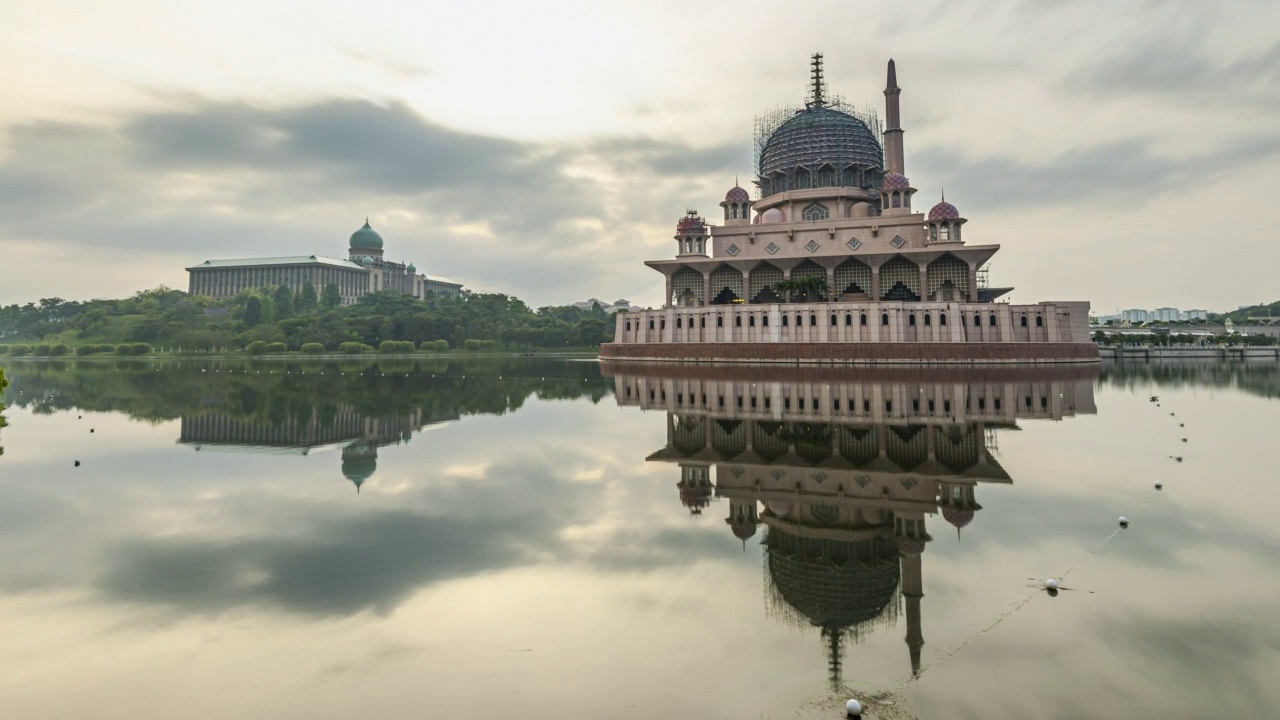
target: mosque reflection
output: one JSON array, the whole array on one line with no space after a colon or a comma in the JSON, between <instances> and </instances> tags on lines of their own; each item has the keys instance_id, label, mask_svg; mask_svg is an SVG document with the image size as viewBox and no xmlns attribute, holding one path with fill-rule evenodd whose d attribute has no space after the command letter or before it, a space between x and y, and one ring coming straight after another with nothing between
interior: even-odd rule
<instances>
[{"instance_id":1,"label":"mosque reflection","mask_svg":"<svg viewBox=\"0 0 1280 720\"><path fill-rule=\"evenodd\" d=\"M410 442L413 434L427 426L458 420L459 415L429 415L421 410L412 410L405 414L376 417L361 413L351 405L338 404L315 407L294 417L272 418L238 416L230 411L213 408L182 414L179 443L193 446L196 451L209 450L240 452L285 452L306 455L319 450L341 447L341 469L343 476L359 489L377 470L378 448Z\"/></svg>"},{"instance_id":2,"label":"mosque reflection","mask_svg":"<svg viewBox=\"0 0 1280 720\"><path fill-rule=\"evenodd\" d=\"M953 370L860 370L829 368L739 368L621 364L604 367L613 376L619 404L666 411L667 445L646 459L679 467L679 501L693 514L704 514L715 501L727 501L727 528L745 543L763 527L767 590L773 613L784 621L817 628L827 647L831 683L840 685L844 643L857 641L868 629L905 622L911 673L919 673L924 636L921 619L923 553L933 539L928 526L938 514L959 533L976 519L980 483L1013 483L997 459L999 431L1017 429L1018 420L1066 418L1096 412L1092 394L1097 368L1063 367Z\"/></svg>"}]
</instances>

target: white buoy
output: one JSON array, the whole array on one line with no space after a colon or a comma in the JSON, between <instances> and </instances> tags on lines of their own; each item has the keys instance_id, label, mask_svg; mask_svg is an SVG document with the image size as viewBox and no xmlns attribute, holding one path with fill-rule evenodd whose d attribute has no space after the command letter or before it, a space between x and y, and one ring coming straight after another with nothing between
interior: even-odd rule
<instances>
[{"instance_id":1,"label":"white buoy","mask_svg":"<svg viewBox=\"0 0 1280 720\"><path fill-rule=\"evenodd\" d=\"M1129 521L1127 517L1121 516L1119 519L1119 525L1122 527L1126 527L1129 525Z\"/></svg>"},{"instance_id":2,"label":"white buoy","mask_svg":"<svg viewBox=\"0 0 1280 720\"><path fill-rule=\"evenodd\" d=\"M1059 584L1058 580L1054 578L1051 578L1047 580L1046 579L1045 584L1046 588L1050 590L1055 590L1059 589Z\"/></svg>"},{"instance_id":3,"label":"white buoy","mask_svg":"<svg viewBox=\"0 0 1280 720\"><path fill-rule=\"evenodd\" d=\"M846 704L847 715L850 717L860 717L862 712L862 707L859 701L855 699L849 699Z\"/></svg>"}]
</instances>

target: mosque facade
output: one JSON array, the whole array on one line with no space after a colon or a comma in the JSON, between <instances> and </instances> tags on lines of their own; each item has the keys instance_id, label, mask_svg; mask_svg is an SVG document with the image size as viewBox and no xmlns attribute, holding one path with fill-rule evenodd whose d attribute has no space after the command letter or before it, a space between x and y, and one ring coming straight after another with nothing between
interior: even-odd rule
<instances>
[{"instance_id":1,"label":"mosque facade","mask_svg":"<svg viewBox=\"0 0 1280 720\"><path fill-rule=\"evenodd\" d=\"M221 299L233 297L241 291L284 285L297 291L307 284L313 285L318 297L329 284L337 285L342 304L353 304L366 294L387 291L396 292L423 299L427 293L459 295L463 286L447 278L419 273L412 262L406 264L385 259L383 251L383 239L366 220L365 224L351 235L347 259L337 259L313 255L219 260L209 260L186 269L189 274L189 293Z\"/></svg>"},{"instance_id":2,"label":"mosque facade","mask_svg":"<svg viewBox=\"0 0 1280 720\"><path fill-rule=\"evenodd\" d=\"M692 209L676 222L676 257L645 262L665 278L663 307L617 314L615 342L602 347L601 357L663 360L866 362L941 362L1098 361L1098 353L1088 331L1088 301L1060 301L1018 305L997 301L1013 288L989 286L984 268L1001 246L980 242L958 208L943 197L926 212L916 211L916 188L906 175L896 66L888 61L884 128L875 115L827 97L820 54L814 56L812 93L802 108L765 117L758 122L755 196L736 184L724 197L722 221L716 226Z\"/></svg>"}]
</instances>

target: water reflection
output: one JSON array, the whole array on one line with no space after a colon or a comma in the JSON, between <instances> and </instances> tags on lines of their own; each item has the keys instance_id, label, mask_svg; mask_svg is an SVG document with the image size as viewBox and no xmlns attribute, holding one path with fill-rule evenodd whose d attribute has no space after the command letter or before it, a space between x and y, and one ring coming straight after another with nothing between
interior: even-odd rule
<instances>
[{"instance_id":1,"label":"water reflection","mask_svg":"<svg viewBox=\"0 0 1280 720\"><path fill-rule=\"evenodd\" d=\"M960 534L982 508L977 498L979 484L1013 482L994 455L1000 431L1017 429L1018 420L1057 420L1094 412L1092 368L1033 368L994 370L846 370L822 368L753 368L673 367L609 364L619 404L666 411L667 445L646 458L679 466L679 500L690 513L703 514L715 499L727 501L725 524L745 544L762 524L766 582L772 614L783 621L817 629L827 647L828 678L834 691L841 686L845 643L858 641L869 630L905 621L905 637L912 676L919 675L924 635L921 620L923 554L933 538L926 524L938 514Z\"/></svg>"}]
</instances>

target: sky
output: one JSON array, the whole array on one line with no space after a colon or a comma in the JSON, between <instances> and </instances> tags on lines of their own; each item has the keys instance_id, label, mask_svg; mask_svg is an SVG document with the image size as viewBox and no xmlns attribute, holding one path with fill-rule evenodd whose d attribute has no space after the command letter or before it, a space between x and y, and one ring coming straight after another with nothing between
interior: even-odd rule
<instances>
[{"instance_id":1,"label":"sky","mask_svg":"<svg viewBox=\"0 0 1280 720\"><path fill-rule=\"evenodd\" d=\"M752 128L757 114L804 100L810 53L823 51L829 88L855 103L882 106L886 61L895 58L901 94L907 172L925 211L943 192L967 219L966 242L1003 246L991 265L992 285L1014 286L1013 301L1090 300L1096 312L1164 306L1218 310L1278 299L1273 280L1280 249L1265 210L1280 189L1280 4L1264 2L1051 2L1047 0L889 3L611 2L551 0L539 3L259 2L0 1L0 303L124 296L160 285L186 289L185 268L208 259L313 254L345 258L348 236L368 218L385 239L387 256L482 291L514 294L534 307L596 298L659 305L664 282L642 262L674 255L674 223L690 207L717 221L725 191L752 178Z\"/></svg>"}]
</instances>

